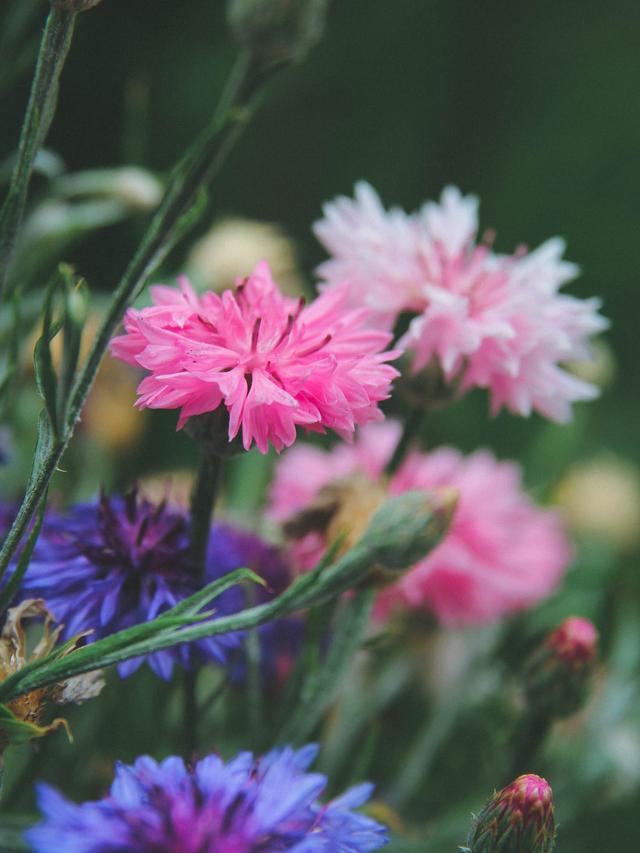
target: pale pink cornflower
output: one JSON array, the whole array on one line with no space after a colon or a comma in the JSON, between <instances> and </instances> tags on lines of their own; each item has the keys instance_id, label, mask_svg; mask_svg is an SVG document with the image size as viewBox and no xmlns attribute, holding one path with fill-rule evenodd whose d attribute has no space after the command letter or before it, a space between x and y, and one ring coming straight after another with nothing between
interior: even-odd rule
<instances>
[{"instance_id":1,"label":"pale pink cornflower","mask_svg":"<svg viewBox=\"0 0 640 853\"><path fill-rule=\"evenodd\" d=\"M461 391L476 386L488 388L494 413L504 406L521 415L529 415L533 409L557 421L569 419L571 402L596 397L597 388L562 369L563 362L590 360L589 337L607 327L606 321L598 314L599 300L583 300L559 293L559 289L578 274L578 267L562 259L565 242L555 237L532 252L520 249L510 256L499 255L478 240L477 198L463 195L454 187L445 187L439 203L429 202L411 215L396 208L386 212L374 190L364 182L357 185L354 199L342 197L324 206L324 218L315 225L314 231L332 257L318 268L322 290L332 289L339 282L348 281L351 305L365 305L371 310L373 322L381 328L391 328L402 311L416 314L398 345L412 353L415 372L435 361L448 381L459 380Z\"/></svg>"},{"instance_id":2,"label":"pale pink cornflower","mask_svg":"<svg viewBox=\"0 0 640 853\"><path fill-rule=\"evenodd\" d=\"M537 507L522 490L520 471L515 463L497 461L488 451L479 451L465 457L453 448L441 448L428 453L413 450L385 485L389 496L413 490L454 489L459 499L450 529L440 544L423 560L379 594L376 611L380 619L402 608L432 612L445 625L481 624L533 605L553 592L566 570L571 558L571 547L555 513ZM293 516L314 501L322 490L362 478L364 490L379 483L400 434L399 424L389 421L360 429L355 444L328 451L297 445L278 462L270 495L270 516L281 521ZM306 570L317 561L327 543L320 531L311 531L295 546L294 555Z\"/></svg>"},{"instance_id":3,"label":"pale pink cornflower","mask_svg":"<svg viewBox=\"0 0 640 853\"><path fill-rule=\"evenodd\" d=\"M228 436L231 442L242 429L242 445L248 450L254 441L263 454L271 443L277 451L295 442L297 425L320 433L330 427L344 438L350 438L356 426L384 418L377 404L389 396L391 383L398 372L386 363L398 354L384 350L392 336L366 325L367 309L348 309L346 287L336 287L305 307L303 301L284 297L273 282L267 263L261 262L247 279L220 295L210 291L198 296L183 277L179 289L159 285L151 288L153 306L127 312L124 323L126 333L110 342L112 355L150 371L138 386L138 408L181 409L178 429L190 418L226 406L229 418Z\"/></svg>"}]
</instances>

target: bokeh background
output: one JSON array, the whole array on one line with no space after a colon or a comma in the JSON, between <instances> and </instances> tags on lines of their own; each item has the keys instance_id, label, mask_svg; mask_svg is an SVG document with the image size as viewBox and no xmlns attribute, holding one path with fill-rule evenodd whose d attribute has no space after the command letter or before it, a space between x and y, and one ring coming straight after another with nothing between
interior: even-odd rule
<instances>
[{"instance_id":1,"label":"bokeh background","mask_svg":"<svg viewBox=\"0 0 640 853\"><path fill-rule=\"evenodd\" d=\"M276 223L293 239L301 272L309 284L323 255L310 230L325 201L340 193L351 194L355 180L368 179L387 203L414 209L451 182L481 198L481 226L497 230L497 250L508 252L523 243L533 247L554 234L567 239L567 257L581 266L583 275L567 289L579 296L599 295L610 323L602 397L596 404L577 406L573 424L560 427L536 418L488 417L486 394L475 392L430 422L427 443L453 443L468 451L482 445L523 462L529 487L539 497L554 498L573 466L603 459L630 473L640 464L638 375L640 116L640 6L631 0L516 3L460 0L334 0L325 37L306 63L275 80L268 98L212 188L207 213L193 236L202 236L220 217L239 216ZM95 11L82 16L61 86L59 109L47 143L69 172L126 164L141 166L162 178L207 120L237 50L225 26L223 0L105 0ZM638 677L637 538L627 531L624 543L586 536L579 546L584 568L581 580L568 582L577 603L602 626L605 645L614 645L621 601L628 604L623 672ZM114 486L190 463L189 442L173 433L174 416L155 413L130 443L109 455L98 441L70 458L70 478L81 493L92 493L100 480ZM640 731L630 726L626 773L636 780L619 794L567 818L562 829L561 853L632 849L640 843ZM46 2L22 1L19 40L6 39L11 4L4 0L0 9L1 102L0 161L15 145ZM109 293L140 238L145 216L140 215L95 231L63 252L97 293ZM0 488L6 495L17 488L24 473L31 437L27 430L12 439L17 448ZM182 267L191 247L187 243L176 250L165 267L167 279ZM244 494L236 471L236 499L259 503L259 490ZM459 774L465 774L464 756L455 755ZM619 498L623 515L634 497ZM25 424L34 403L23 403ZM44 191L44 178L39 178L34 190ZM609 487L600 486L604 507Z\"/></svg>"}]
</instances>

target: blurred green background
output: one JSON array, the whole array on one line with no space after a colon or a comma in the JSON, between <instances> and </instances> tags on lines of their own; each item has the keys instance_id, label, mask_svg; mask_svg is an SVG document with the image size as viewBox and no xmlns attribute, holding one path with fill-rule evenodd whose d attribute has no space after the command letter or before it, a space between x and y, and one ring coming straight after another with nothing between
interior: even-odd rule
<instances>
[{"instance_id":1,"label":"blurred green background","mask_svg":"<svg viewBox=\"0 0 640 853\"><path fill-rule=\"evenodd\" d=\"M266 102L212 187L208 212L194 236L203 233L219 216L238 215L279 223L294 240L307 279L324 254L309 230L325 201L340 193L351 194L355 180L367 179L387 203L414 209L450 182L481 197L481 228L497 229L497 250L506 252L523 243L533 247L554 234L567 238L567 257L581 266L584 274L567 289L578 296L600 296L612 327L607 337L616 361L615 375L596 404L578 406L573 424L565 427L504 415L490 420L485 393L473 393L429 424L428 443L450 442L468 450L485 445L525 463L528 483L538 494L549 494L570 463L606 449L640 464L638 373L638 183L640 179L640 4L631 0L516 3L505 0L334 0L325 37L306 63L275 80ZM72 172L106 165L137 164L164 175L207 120L237 51L225 25L223 0L105 0L96 10L81 17L61 86L59 109L47 142ZM560 853L634 849L640 840L638 786L607 809L567 821ZM95 291L110 292L142 234L141 218L98 231L65 254ZM46 2L22 0L26 25L17 49L4 55L25 73L1 79L0 160L15 147ZM173 435L174 414L154 414L139 445L120 457L116 482L189 460L187 440ZM598 598L596 612L605 619L610 598L637 589L635 560L626 559L616 593ZM103 460L83 458L93 466L93 482L108 476ZM167 275L180 268L187 246L172 256ZM0 34L12 4L5 0L0 11Z\"/></svg>"}]
</instances>

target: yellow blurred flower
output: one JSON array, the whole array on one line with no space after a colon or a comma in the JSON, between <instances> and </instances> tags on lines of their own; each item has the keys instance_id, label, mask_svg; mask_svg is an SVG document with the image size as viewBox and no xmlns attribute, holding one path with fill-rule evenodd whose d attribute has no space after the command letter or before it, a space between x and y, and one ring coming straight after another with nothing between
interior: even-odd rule
<instances>
[{"instance_id":1,"label":"yellow blurred flower","mask_svg":"<svg viewBox=\"0 0 640 853\"><path fill-rule=\"evenodd\" d=\"M260 260L267 260L274 278L284 293L294 297L304 292L292 241L274 224L242 218L230 218L221 220L213 226L209 232L194 245L187 259L187 270L196 286L200 283L208 288L220 291L233 286L237 279L249 275Z\"/></svg>"},{"instance_id":2,"label":"yellow blurred flower","mask_svg":"<svg viewBox=\"0 0 640 853\"><path fill-rule=\"evenodd\" d=\"M617 365L613 351L606 341L602 339L597 339L591 344L592 359L587 361L571 361L565 365L569 371L582 380L603 388L611 384L615 377Z\"/></svg>"},{"instance_id":3,"label":"yellow blurred flower","mask_svg":"<svg viewBox=\"0 0 640 853\"><path fill-rule=\"evenodd\" d=\"M118 451L132 444L141 435L147 415L134 408L136 397L136 389L141 377L133 367L111 357L107 354L100 367L82 413L81 425L98 445L109 451ZM97 333L101 318L97 312L89 317L83 331L79 363L88 355L90 346ZM62 338L60 334L52 340L51 349L54 368L59 369L62 353ZM25 363L31 371L33 363L32 353L41 332L37 329L25 349Z\"/></svg>"},{"instance_id":4,"label":"yellow blurred flower","mask_svg":"<svg viewBox=\"0 0 640 853\"><path fill-rule=\"evenodd\" d=\"M165 501L170 505L184 510L189 507L190 497L194 481L194 476L192 471L184 469L149 476L142 479L139 484L141 493L149 500L154 503Z\"/></svg>"},{"instance_id":5,"label":"yellow blurred flower","mask_svg":"<svg viewBox=\"0 0 640 853\"><path fill-rule=\"evenodd\" d=\"M565 516L570 527L577 532L593 534L606 539L618 548L626 550L635 547L640 541L640 472L628 462L611 455L603 455L581 463L570 469L557 488L555 499Z\"/></svg>"}]
</instances>

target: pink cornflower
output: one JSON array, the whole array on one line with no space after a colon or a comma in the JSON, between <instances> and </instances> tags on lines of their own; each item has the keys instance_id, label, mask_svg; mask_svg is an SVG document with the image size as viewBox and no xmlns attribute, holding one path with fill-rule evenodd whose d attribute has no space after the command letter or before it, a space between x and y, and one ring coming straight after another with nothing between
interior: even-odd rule
<instances>
[{"instance_id":1,"label":"pink cornflower","mask_svg":"<svg viewBox=\"0 0 640 853\"><path fill-rule=\"evenodd\" d=\"M555 513L537 507L522 490L519 467L513 463L497 461L488 451L476 452L465 458L453 448L441 448L428 453L413 450L385 485L389 496L412 490L454 489L458 494L458 503L450 529L440 544L423 560L379 594L376 611L381 618L396 610L405 608L430 611L445 625L481 624L530 606L549 595L563 576L571 558L571 548ZM270 515L277 520L286 520L305 508L323 491L345 482L350 487L360 477L366 490L379 483L400 435L399 425L392 421L363 428L352 446L341 446L330 452L298 445L277 464L271 492ZM326 543L320 531L310 531L296 546L294 553L306 570L321 556Z\"/></svg>"},{"instance_id":2,"label":"pink cornflower","mask_svg":"<svg viewBox=\"0 0 640 853\"><path fill-rule=\"evenodd\" d=\"M332 257L319 268L324 290L348 280L351 305L367 305L377 326L391 329L401 311L416 314L398 345L413 353L413 368L416 372L435 360L448 380L458 380L462 391L476 386L488 388L494 413L504 406L523 416L535 410L556 421L569 420L571 402L595 397L598 389L561 368L564 362L590 359L589 337L607 326L605 319L598 314L599 300L583 300L559 293L559 289L578 274L578 267L562 259L564 241L552 238L530 254L524 248L509 256L495 254L487 244L478 243L477 198L463 196L454 186L444 189L439 203L428 202L416 213L408 214L396 208L386 212L374 190L364 182L357 185L354 200L342 196L324 207L324 219L315 224L315 232Z\"/></svg>"},{"instance_id":3,"label":"pink cornflower","mask_svg":"<svg viewBox=\"0 0 640 853\"><path fill-rule=\"evenodd\" d=\"M384 418L377 404L389 396L391 382L398 372L386 363L398 354L384 350L392 336L366 325L367 309L347 309L347 287L336 287L305 307L303 301L284 297L273 281L267 264L262 261L247 279L220 295L210 291L199 297L183 277L179 289L163 286L151 287L153 306L139 310L129 308L124 323L126 333L110 342L112 355L150 371L138 386L138 408L181 408L178 429L191 417L216 410L222 404L228 409L230 442L241 430L244 449L249 449L254 441L264 454L270 441L277 451L295 442L297 425L321 433L328 427L348 439L356 426Z\"/></svg>"}]
</instances>

